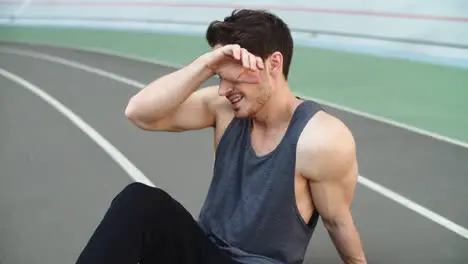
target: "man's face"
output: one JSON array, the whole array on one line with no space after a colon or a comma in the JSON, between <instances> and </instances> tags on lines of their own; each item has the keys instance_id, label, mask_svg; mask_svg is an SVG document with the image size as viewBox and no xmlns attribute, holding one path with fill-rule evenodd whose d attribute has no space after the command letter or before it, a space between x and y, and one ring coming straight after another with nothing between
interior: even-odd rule
<instances>
[{"instance_id":1,"label":"man's face","mask_svg":"<svg viewBox=\"0 0 468 264\"><path fill-rule=\"evenodd\" d=\"M255 71L244 68L240 63L233 60L222 64L218 69L218 75L220 79L219 90L219 95L224 97L231 102L231 105L235 115L238 118L246 118L255 116L267 102L271 95L271 90L270 81L264 69Z\"/></svg>"}]
</instances>

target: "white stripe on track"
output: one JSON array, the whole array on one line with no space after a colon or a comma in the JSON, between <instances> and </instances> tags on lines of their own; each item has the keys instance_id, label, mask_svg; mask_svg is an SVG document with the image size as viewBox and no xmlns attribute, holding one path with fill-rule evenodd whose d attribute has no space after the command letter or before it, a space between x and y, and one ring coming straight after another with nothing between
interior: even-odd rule
<instances>
[{"instance_id":1,"label":"white stripe on track","mask_svg":"<svg viewBox=\"0 0 468 264\"><path fill-rule=\"evenodd\" d=\"M358 182L370 189L417 213L426 218L457 234L466 239L468 239L468 229L455 223L448 219L397 193L360 175L359 174ZM72 67L79 69L108 78L139 88L144 88L145 85L136 81L113 73L77 62L54 56L41 53L16 49L4 48L0 48L0 52L13 54L40 59Z\"/></svg>"},{"instance_id":2,"label":"white stripe on track","mask_svg":"<svg viewBox=\"0 0 468 264\"><path fill-rule=\"evenodd\" d=\"M22 78L12 73L0 68L0 75L13 81L32 92L45 101L66 117L86 134L110 156L133 180L151 186L155 186L152 182L113 145L82 119L68 108L53 97L38 87Z\"/></svg>"},{"instance_id":3,"label":"white stripe on track","mask_svg":"<svg viewBox=\"0 0 468 264\"><path fill-rule=\"evenodd\" d=\"M342 105L334 103L318 98L297 93L297 95L307 99L313 100L321 104L346 112L372 120L416 133L421 135L468 149L468 142L449 137L433 132L387 118L375 115L352 108ZM156 65L165 66L171 68L180 68L184 66L170 62L144 58L138 56L120 53L100 48L84 47L69 47L64 45L50 44L40 44L43 46L54 48L64 48L72 50L93 52L112 56L134 60ZM17 51L20 52L29 52L23 50L12 48L0 48L0 53L2 49L8 51L9 49L13 53Z\"/></svg>"}]
</instances>

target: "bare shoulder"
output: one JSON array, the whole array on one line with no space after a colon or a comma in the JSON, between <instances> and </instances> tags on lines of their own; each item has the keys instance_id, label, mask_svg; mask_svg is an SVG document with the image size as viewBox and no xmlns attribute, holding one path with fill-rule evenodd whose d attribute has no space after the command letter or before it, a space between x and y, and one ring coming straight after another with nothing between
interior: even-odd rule
<instances>
[{"instance_id":1,"label":"bare shoulder","mask_svg":"<svg viewBox=\"0 0 468 264\"><path fill-rule=\"evenodd\" d=\"M230 106L230 102L224 97L218 94L218 86L209 86L201 89L199 91L200 96L202 96L204 101L212 113L214 113L217 119L219 118L223 119L227 116L231 118L233 114L232 109Z\"/></svg>"},{"instance_id":2,"label":"bare shoulder","mask_svg":"<svg viewBox=\"0 0 468 264\"><path fill-rule=\"evenodd\" d=\"M197 96L200 99L208 106L211 111L214 111L215 109L214 107L217 99L219 99L218 91L218 87L216 86L206 86L208 87L203 87L198 89L193 95Z\"/></svg>"},{"instance_id":3,"label":"bare shoulder","mask_svg":"<svg viewBox=\"0 0 468 264\"><path fill-rule=\"evenodd\" d=\"M356 146L353 134L344 122L332 115L321 110L310 120L304 129L298 141L297 154L297 162L300 173L309 180L317 181L326 180L338 180L344 177L357 177L357 173Z\"/></svg>"},{"instance_id":4,"label":"bare shoulder","mask_svg":"<svg viewBox=\"0 0 468 264\"><path fill-rule=\"evenodd\" d=\"M221 137L234 116L234 114L230 102L224 97L219 95L218 92L219 86L212 86L204 88L203 94L204 92L204 99L207 105L211 112L215 114L214 142L216 148Z\"/></svg>"},{"instance_id":5,"label":"bare shoulder","mask_svg":"<svg viewBox=\"0 0 468 264\"><path fill-rule=\"evenodd\" d=\"M210 86L202 88L199 89L198 92L203 98L205 102L209 106L210 110L217 114L217 113L221 112L221 113L227 110L229 110L229 101L224 97L219 95L218 91L219 87L219 86L215 85L214 86Z\"/></svg>"}]
</instances>

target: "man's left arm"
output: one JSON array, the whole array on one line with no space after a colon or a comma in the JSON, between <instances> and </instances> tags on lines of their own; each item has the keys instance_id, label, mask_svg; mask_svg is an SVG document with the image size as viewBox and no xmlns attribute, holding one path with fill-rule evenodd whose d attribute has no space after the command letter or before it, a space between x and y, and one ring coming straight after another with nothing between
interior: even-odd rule
<instances>
[{"instance_id":1,"label":"man's left arm","mask_svg":"<svg viewBox=\"0 0 468 264\"><path fill-rule=\"evenodd\" d=\"M309 179L311 192L315 208L319 213L334 245L344 263L351 264L362 264L366 263L365 255L360 238L359 233L354 223L351 211L351 206L358 175L358 169L354 139L347 127L338 121L333 123L329 128L328 125L325 133L316 133L307 141L312 143L305 148L306 152L303 157L307 157L309 166L303 169L303 175Z\"/></svg>"}]
</instances>

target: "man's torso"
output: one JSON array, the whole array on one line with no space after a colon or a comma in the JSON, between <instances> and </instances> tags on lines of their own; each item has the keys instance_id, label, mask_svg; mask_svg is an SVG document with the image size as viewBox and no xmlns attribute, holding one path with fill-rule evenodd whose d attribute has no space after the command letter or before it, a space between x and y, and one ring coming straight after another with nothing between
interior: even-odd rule
<instances>
[{"instance_id":1,"label":"man's torso","mask_svg":"<svg viewBox=\"0 0 468 264\"><path fill-rule=\"evenodd\" d=\"M308 134L309 136L316 125L318 119L328 118L326 113L322 111L318 111L310 120L305 127L297 143L296 160L296 170L294 175L296 203L302 217L305 221L311 217L314 210L313 203L309 187L309 181L302 176L301 169L302 168L309 166L311 161L301 155L308 146L303 146L309 143ZM225 98L218 98L220 99L216 106L215 106L217 110L216 125L214 129L214 152L216 153L217 148L221 138L224 134L229 124L234 117L230 104L223 99ZM252 133L252 147L259 156L269 153L277 147L286 132L287 127L283 127L275 132L270 134L268 138L262 135Z\"/></svg>"},{"instance_id":2,"label":"man's torso","mask_svg":"<svg viewBox=\"0 0 468 264\"><path fill-rule=\"evenodd\" d=\"M220 202L216 205L212 205L213 201L208 201L207 209L201 212L202 218L214 218L219 217L225 221L219 213L211 215L208 212L219 210L233 215L230 217L235 217L246 218L238 220L242 223L246 225L246 230L252 226L247 227L246 221L254 222L249 225L260 224L255 222L259 216L246 216L253 211L264 214L273 214L266 217L270 219L263 221L284 221L285 225L277 225L276 228L285 229L291 227L291 233L296 233L303 246L311 234L315 225L317 214L314 218L314 209L309 187L309 183L301 174L301 169L311 163L302 154L303 145L308 143L307 136L314 125L314 117L325 114L321 111L315 113L309 102L309 108L302 107L300 115L303 120L295 121L305 123L301 126L296 124L294 130L298 130L288 132L297 134L296 139L292 139L287 133L288 126L283 127L267 133L250 133L250 127L245 129L247 123L240 121L236 121L228 106L224 107L220 101L214 136L215 151L217 159L229 159L228 164L223 160L215 164L215 177L212 185L228 185L233 188L239 190L231 190L224 186L223 191L236 191L243 194L238 194L232 195L233 199L244 200L248 199L248 202L243 201L238 203L231 201L227 201ZM274 167L274 164L268 165L263 165L254 164L256 158L268 157L270 153L274 152L277 150L282 153L276 155L284 155L279 159L270 161L273 163L281 163L286 159L289 161L275 166L290 167L290 170L284 170L280 167ZM222 150L224 154L217 153L220 142L224 135L224 141L237 137L241 138L245 141L237 141L231 145L237 154L229 154L229 147L224 146ZM235 171L240 167L252 169L252 177L256 177L259 179L249 179L251 173L242 172L238 172L240 180L245 181L242 184L232 180L218 179L216 177L227 177L236 178L237 174L227 171ZM278 208L285 207L294 207L287 203L288 195L294 195L294 199L291 199L298 211L282 212L278 212L278 216L273 215ZM277 198L275 193L264 194L262 181L269 182L264 184L272 184L267 188L274 188L278 196L282 195L286 198L283 205L281 199ZM287 185L289 180L294 186L291 190L286 188L280 187L278 181L283 181ZM223 200L226 195L222 196L213 194L208 194L207 198ZM242 137L230 134L235 132L226 131L227 128L236 129L236 133L241 132L246 134ZM286 136L290 143L294 144L294 154L288 146L289 142L284 143L283 140ZM261 170L267 170L261 166L271 167L274 171L268 175ZM244 150L241 148L236 149L237 142L251 148ZM258 207L269 207L272 206L279 206L271 208L269 212L265 209L258 209ZM234 208L223 211L215 207L225 207L229 208L230 206ZM218 222L213 222L209 224L205 222L206 226L217 226ZM239 156L245 159L244 155L248 155L249 149L251 153L247 160L242 160ZM301 219L293 220L296 212ZM242 209L237 208L243 208L249 212L244 215ZM223 228L229 229L232 227L219 227L220 231ZM237 225L237 222L231 222L230 225ZM271 225L267 222L263 222L263 225ZM278 204L270 206L269 202ZM262 238L257 241L264 241L266 238ZM256 193L258 188L262 194ZM239 161L242 165L234 164ZM237 128L233 128L229 126L237 126ZM309 221L313 222L309 227ZM259 198L256 200L251 196ZM225 171L222 167L227 167ZM268 231L268 227L263 229ZM309 117L303 116L309 114ZM282 217L287 220L281 220ZM282 232L288 232L284 229ZM267 178L270 177L274 179Z\"/></svg>"}]
</instances>

